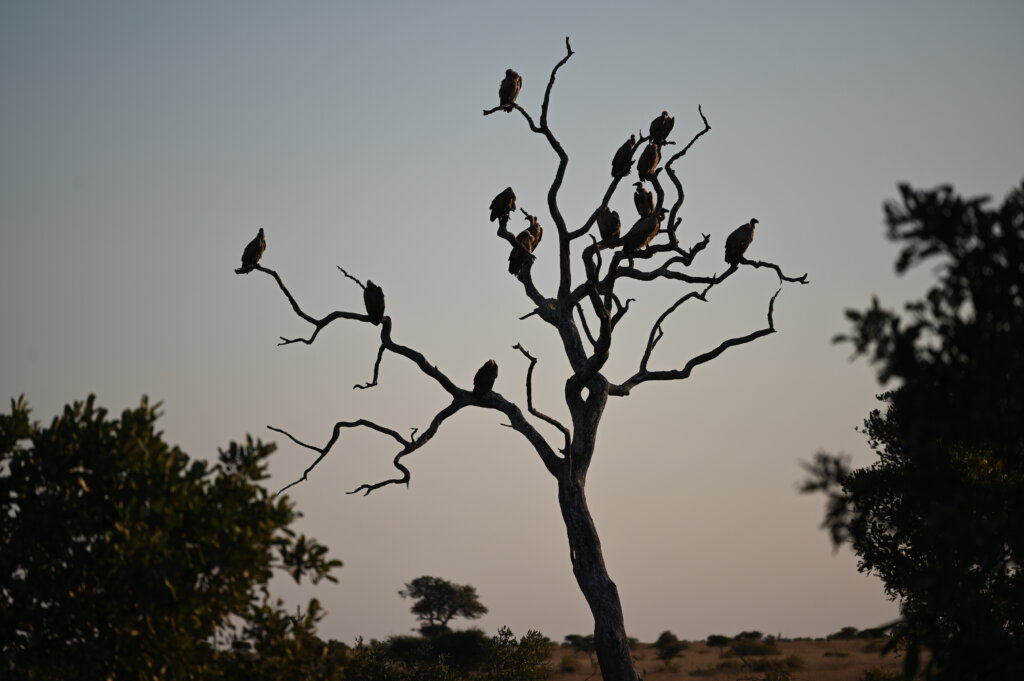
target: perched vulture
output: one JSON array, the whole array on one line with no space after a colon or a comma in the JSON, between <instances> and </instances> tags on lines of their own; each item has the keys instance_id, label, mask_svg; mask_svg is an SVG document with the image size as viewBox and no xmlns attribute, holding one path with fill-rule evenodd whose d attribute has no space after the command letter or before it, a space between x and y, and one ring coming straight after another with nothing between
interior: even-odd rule
<instances>
[{"instance_id":1,"label":"perched vulture","mask_svg":"<svg viewBox=\"0 0 1024 681\"><path fill-rule=\"evenodd\" d=\"M507 69L505 73L505 77L502 81L499 88L499 97L500 105L506 112L511 111L521 88L522 82L521 76L515 71L511 69Z\"/></svg>"},{"instance_id":2,"label":"perched vulture","mask_svg":"<svg viewBox=\"0 0 1024 681\"><path fill-rule=\"evenodd\" d=\"M491 391L494 385L498 372L498 366L495 360L491 359L482 365L475 374L473 382L473 396L478 399L483 397Z\"/></svg>"},{"instance_id":3,"label":"perched vulture","mask_svg":"<svg viewBox=\"0 0 1024 681\"><path fill-rule=\"evenodd\" d=\"M734 265L739 263L754 237L755 227L758 222L758 219L751 219L748 223L741 226L736 229L728 236L725 246L725 261L729 264Z\"/></svg>"},{"instance_id":4,"label":"perched vulture","mask_svg":"<svg viewBox=\"0 0 1024 681\"><path fill-rule=\"evenodd\" d=\"M617 212L612 210L605 206L598 214L596 219L601 237L603 242L608 243L614 241L619 238L621 227L620 218Z\"/></svg>"},{"instance_id":5,"label":"perched vulture","mask_svg":"<svg viewBox=\"0 0 1024 681\"><path fill-rule=\"evenodd\" d=\"M639 159L637 167L638 173L640 180L647 180L652 178L661 160L660 149L660 145L651 143L646 146Z\"/></svg>"},{"instance_id":6,"label":"perched vulture","mask_svg":"<svg viewBox=\"0 0 1024 681\"><path fill-rule=\"evenodd\" d=\"M663 111L660 116L652 120L649 130L649 135L651 143L661 144L665 142L673 127L675 122L674 117L670 117L667 111Z\"/></svg>"},{"instance_id":7,"label":"perched vulture","mask_svg":"<svg viewBox=\"0 0 1024 681\"><path fill-rule=\"evenodd\" d=\"M653 193L647 190L642 182L634 183L637 188L634 194L634 203L638 212L641 217L645 217L654 213L655 207L655 197Z\"/></svg>"},{"instance_id":8,"label":"perched vulture","mask_svg":"<svg viewBox=\"0 0 1024 681\"><path fill-rule=\"evenodd\" d=\"M530 226L518 234L516 239L523 249L517 248L513 248L509 257L509 273L518 276L527 258L526 252L532 254L539 243L542 237L543 230L536 218L533 216L529 216ZM523 252L524 248L526 253Z\"/></svg>"},{"instance_id":9,"label":"perched vulture","mask_svg":"<svg viewBox=\"0 0 1024 681\"><path fill-rule=\"evenodd\" d=\"M516 207L516 197L512 188L508 187L494 198L490 204L490 221L492 222L499 218L503 222L507 221L511 212L515 211Z\"/></svg>"},{"instance_id":10,"label":"perched vulture","mask_svg":"<svg viewBox=\"0 0 1024 681\"><path fill-rule=\"evenodd\" d=\"M266 248L266 244L264 234L264 230L260 228L255 238L247 244L241 257L242 266L234 271L237 274L247 273L253 270L261 258Z\"/></svg>"},{"instance_id":11,"label":"perched vulture","mask_svg":"<svg viewBox=\"0 0 1024 681\"><path fill-rule=\"evenodd\" d=\"M612 177L626 177L630 172L633 165L632 154L636 139L635 135L631 135L629 139L616 151L612 161Z\"/></svg>"},{"instance_id":12,"label":"perched vulture","mask_svg":"<svg viewBox=\"0 0 1024 681\"><path fill-rule=\"evenodd\" d=\"M637 251L646 247L660 231L661 221L667 213L666 209L662 209L657 213L642 217L634 224L626 235L622 237L620 243L624 251Z\"/></svg>"},{"instance_id":13,"label":"perched vulture","mask_svg":"<svg viewBox=\"0 0 1024 681\"><path fill-rule=\"evenodd\" d=\"M383 319L385 308L385 299L382 289L371 281L367 280L363 295L365 308L371 322L375 325L379 325Z\"/></svg>"}]
</instances>

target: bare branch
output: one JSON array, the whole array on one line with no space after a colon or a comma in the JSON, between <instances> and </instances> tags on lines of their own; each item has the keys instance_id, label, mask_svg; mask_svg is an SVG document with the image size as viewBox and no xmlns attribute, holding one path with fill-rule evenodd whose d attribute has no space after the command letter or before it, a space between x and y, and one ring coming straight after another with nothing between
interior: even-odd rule
<instances>
[{"instance_id":1,"label":"bare branch","mask_svg":"<svg viewBox=\"0 0 1024 681\"><path fill-rule=\"evenodd\" d=\"M715 284L710 284L702 291L691 291L679 299L661 314L652 327L649 336L648 342L640 363L640 372L646 371L650 357L655 347L664 335L663 327L662 326L665 320L678 308L688 300L696 298L706 303L706 295Z\"/></svg>"},{"instance_id":2,"label":"bare branch","mask_svg":"<svg viewBox=\"0 0 1024 681\"><path fill-rule=\"evenodd\" d=\"M353 389L366 389L374 387L378 384L379 371L383 356L386 346L382 343L379 348L374 366L372 381L366 383L353 385Z\"/></svg>"},{"instance_id":3,"label":"bare branch","mask_svg":"<svg viewBox=\"0 0 1024 681\"><path fill-rule=\"evenodd\" d=\"M281 336L279 345L286 345L299 342L309 345L313 343L320 330L336 319L348 319L366 322L370 322L369 316L364 314L340 311L335 311L320 319L316 319L303 311L276 271L270 269L257 264L254 269L270 275L275 279L279 287L285 295L297 315L315 327L314 331L309 338L299 338L289 339Z\"/></svg>"},{"instance_id":4,"label":"bare branch","mask_svg":"<svg viewBox=\"0 0 1024 681\"><path fill-rule=\"evenodd\" d=\"M756 268L761 268L766 267L774 270L781 281L786 281L804 284L810 283L807 278L808 274L806 273L798 277L789 277L784 275L780 267L775 264L763 261L754 261L740 257L740 264L749 265Z\"/></svg>"},{"instance_id":5,"label":"bare branch","mask_svg":"<svg viewBox=\"0 0 1024 681\"><path fill-rule=\"evenodd\" d=\"M564 435L564 446L562 450L563 454L568 454L571 443L571 435L569 431L565 426L555 419L535 409L533 401L533 395L532 376L537 360L519 342L512 347L519 350L530 362L527 374L526 382L528 409L530 413L548 423L558 429Z\"/></svg>"},{"instance_id":6,"label":"bare branch","mask_svg":"<svg viewBox=\"0 0 1024 681\"><path fill-rule=\"evenodd\" d=\"M586 336L592 347L598 343L591 333L589 326L586 320L584 311L579 302L575 303L575 308L578 313L583 328Z\"/></svg>"},{"instance_id":7,"label":"bare branch","mask_svg":"<svg viewBox=\"0 0 1024 681\"><path fill-rule=\"evenodd\" d=\"M704 128L695 135L685 147L675 154L666 162L664 167L677 192L677 197L670 210L668 218L668 230L670 241L673 246L678 247L677 229L682 220L677 217L685 199L685 194L681 183L672 166L675 161L683 157L696 142L702 136L712 129L700 106L698 106L698 112L704 124Z\"/></svg>"},{"instance_id":8,"label":"bare branch","mask_svg":"<svg viewBox=\"0 0 1024 681\"><path fill-rule=\"evenodd\" d=\"M365 290L366 286L358 279L350 274L340 266L336 266L339 271L346 277L350 279L360 286L361 289Z\"/></svg>"},{"instance_id":9,"label":"bare branch","mask_svg":"<svg viewBox=\"0 0 1024 681\"><path fill-rule=\"evenodd\" d=\"M773 295L769 303L767 316L768 322L767 327L743 336L728 339L719 344L716 348L692 358L680 370L653 371L641 370L621 384L609 386L609 395L620 396L628 396L633 388L649 381L681 380L688 378L696 367L716 359L729 348L752 342L759 338L775 333L773 316L775 299L781 290L780 287Z\"/></svg>"},{"instance_id":10,"label":"bare branch","mask_svg":"<svg viewBox=\"0 0 1024 681\"><path fill-rule=\"evenodd\" d=\"M411 479L411 471L401 463L402 459L420 448L431 440L445 420L467 405L464 401L456 400L435 415L427 429L417 438L410 441L403 441L405 445L401 451L396 454L393 460L394 467L403 475L399 478L394 478L374 483L364 483L347 494L354 494L361 491L366 495L379 488L394 484L403 484L408 485Z\"/></svg>"},{"instance_id":11,"label":"bare branch","mask_svg":"<svg viewBox=\"0 0 1024 681\"><path fill-rule=\"evenodd\" d=\"M331 438L323 447L317 447L301 441L285 430L267 425L269 430L283 434L296 444L319 453L315 461L308 467L304 471L300 478L280 489L276 494L280 494L286 490L308 479L308 474L325 458L339 438L342 429L349 428L365 427L389 436L405 447L413 443L404 439L395 431L364 419L352 422L339 422L335 424Z\"/></svg>"}]
</instances>

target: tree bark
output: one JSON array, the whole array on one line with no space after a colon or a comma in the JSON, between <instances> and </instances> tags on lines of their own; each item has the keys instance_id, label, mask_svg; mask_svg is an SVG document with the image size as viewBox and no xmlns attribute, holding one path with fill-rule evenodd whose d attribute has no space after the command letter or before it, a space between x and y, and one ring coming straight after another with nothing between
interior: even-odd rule
<instances>
[{"instance_id":1,"label":"tree bark","mask_svg":"<svg viewBox=\"0 0 1024 681\"><path fill-rule=\"evenodd\" d=\"M566 529L573 572L579 587L587 601L594 619L594 645L604 681L639 681L640 677L635 669L626 634L621 603L617 587L607 571L597 530L589 510L585 493L585 478L596 440L597 426L606 398L606 393L598 404L588 404L585 409L587 413L586 426L578 428L571 449L570 465L564 468L558 482L558 496L560 509Z\"/></svg>"}]
</instances>

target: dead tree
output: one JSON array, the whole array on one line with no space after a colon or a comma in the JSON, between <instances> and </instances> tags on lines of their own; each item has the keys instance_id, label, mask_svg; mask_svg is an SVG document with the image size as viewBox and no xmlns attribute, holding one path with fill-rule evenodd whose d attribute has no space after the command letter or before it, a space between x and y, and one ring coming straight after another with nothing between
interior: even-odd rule
<instances>
[{"instance_id":1,"label":"dead tree","mask_svg":"<svg viewBox=\"0 0 1024 681\"><path fill-rule=\"evenodd\" d=\"M275 271L257 264L254 269L273 277L298 316L313 327L308 338L281 338L281 345L314 342L321 329L341 318L371 324L380 321L380 344L370 382L353 387L362 389L377 386L381 362L386 352L405 357L451 397L422 431L405 437L395 429L366 420L336 422L329 440L321 446L306 443L280 428L270 427L298 445L318 453L312 464L288 487L304 480L332 449L345 428L369 428L393 440L398 450L393 459L396 476L359 485L351 493L368 493L390 485L409 485L411 470L402 461L428 443L448 419L464 408L494 409L508 419L508 424L533 448L547 472L557 480L558 499L569 542L569 554L576 581L592 610L596 651L604 679L636 681L639 678L631 660L617 588L605 568L599 537L587 505L585 482L596 443L597 430L609 397L621 397L652 381L686 380L696 368L720 357L727 350L775 333L772 311L783 282L807 283L807 275L788 277L777 264L740 258L720 274L690 274L687 270L710 243L710 235L704 234L688 249L679 244L680 212L685 196L674 166L711 127L699 106L702 128L674 154L669 152L674 141L661 141L665 162L649 179L656 196L655 216L666 215L666 191L661 180L667 175L675 194L667 210L667 218L662 219L654 240L632 250L623 245L625 237L599 242L591 233L622 180L630 173L614 175L600 202L577 229L569 228L559 206L559 194L569 157L548 124L549 107L557 73L574 55L567 37L565 55L552 69L537 122L520 104L499 105L482 113L518 111L531 131L542 136L557 156L559 163L547 195L548 214L557 240L558 291L545 296L534 283L531 272L535 257L508 231L508 215L500 219L497 233L523 261L517 276L534 309L524 319L536 317L557 332L572 371L564 386L564 399L571 421L563 423L536 408L533 394L533 375L538 360L521 344L514 345L528 363L525 374L526 410L489 387L459 385L420 352L393 339L393 320L388 315L335 311L319 319L304 312ZM684 361L674 369L651 369L650 359L665 333L662 326L673 313L690 300L707 301L711 292L743 267L772 268L779 277L779 288L767 300L767 324L751 333L723 340L715 347ZM608 359L613 333L628 312L632 299L623 301L616 289L620 281L672 280L687 288L652 324L636 373L613 381L602 372ZM590 238L577 258L582 266L582 280L575 280L571 252L574 240ZM632 167L634 155L651 141L641 133L632 146L628 167ZM538 430L540 421L559 433L553 441ZM725 265L720 252L708 269ZM338 269L365 290L368 287L339 267ZM523 210L533 226L537 218ZM481 197L482 211L488 197Z\"/></svg>"}]
</instances>

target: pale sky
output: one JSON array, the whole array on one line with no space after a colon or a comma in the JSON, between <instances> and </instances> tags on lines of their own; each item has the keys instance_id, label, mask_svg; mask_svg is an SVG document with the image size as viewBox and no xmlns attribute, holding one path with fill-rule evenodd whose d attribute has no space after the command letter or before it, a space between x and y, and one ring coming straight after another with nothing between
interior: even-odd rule
<instances>
[{"instance_id":1,"label":"pale sky","mask_svg":"<svg viewBox=\"0 0 1024 681\"><path fill-rule=\"evenodd\" d=\"M558 75L549 122L571 157L560 206L572 226L581 225L608 185L610 157L625 138L666 108L677 120L673 138L685 141L700 129L699 103L714 127L677 166L687 194L680 234L685 244L712 234L692 272L721 273L724 236L753 216L761 221L749 255L810 276L810 286L786 285L776 303L777 334L728 351L685 381L644 387L609 402L587 490L611 575L620 588L629 635L650 641L666 628L687 639L750 629L797 637L879 625L897 613L877 579L859 574L848 550L834 554L821 524L823 498L798 495L799 464L821 449L849 452L860 465L873 456L855 429L876 403L874 372L828 340L844 328L843 308L866 305L874 293L893 306L922 290L929 271L896 280L891 266L895 250L883 237L881 204L901 181L1002 197L1021 177L1024 140L1022 2L289 3L6 2L0 10L0 398L24 394L45 422L65 403L92 393L113 412L137 404L142 393L164 402L166 438L203 457L247 432L279 443L270 484L278 488L300 475L311 454L264 429L269 423L321 444L336 420L372 419L403 432L425 424L448 401L403 358L387 355L377 389L352 391L371 375L378 329L359 323L335 323L311 346L276 347L277 338L309 334L267 275L234 275L243 247L262 226L269 242L262 264L277 270L310 314L362 309L360 291L334 267L383 285L398 342L415 347L464 387L488 357L501 366L496 389L525 407L525 361L511 346L520 341L538 358L536 396L539 408L559 416L566 363L549 326L517 319L532 308L506 269L508 249L487 221L488 202L507 184L550 231L538 251L534 278L550 295L555 274L555 233L544 200L557 159L518 115L480 116L494 104L503 70L514 67L525 80L519 101L537 117L547 79L569 35L576 53ZM492 412L465 410L407 462L414 469L411 488L388 487L365 498L343 493L391 474L392 441L351 430L309 480L288 492L305 515L300 526L345 562L338 585L280 589L292 603L315 594L329 611L321 635L347 640L407 632L416 625L397 589L424 573L474 585L490 613L477 623L486 630L534 628L555 639L592 630L592 620L572 575L553 482L527 443ZM747 269L673 317L652 364L675 368L728 337L760 329L777 280L771 271ZM652 319L687 289L663 283L628 290L638 301L618 331L607 376L620 381L634 368ZM625 182L611 203L625 216L633 210Z\"/></svg>"}]
</instances>

